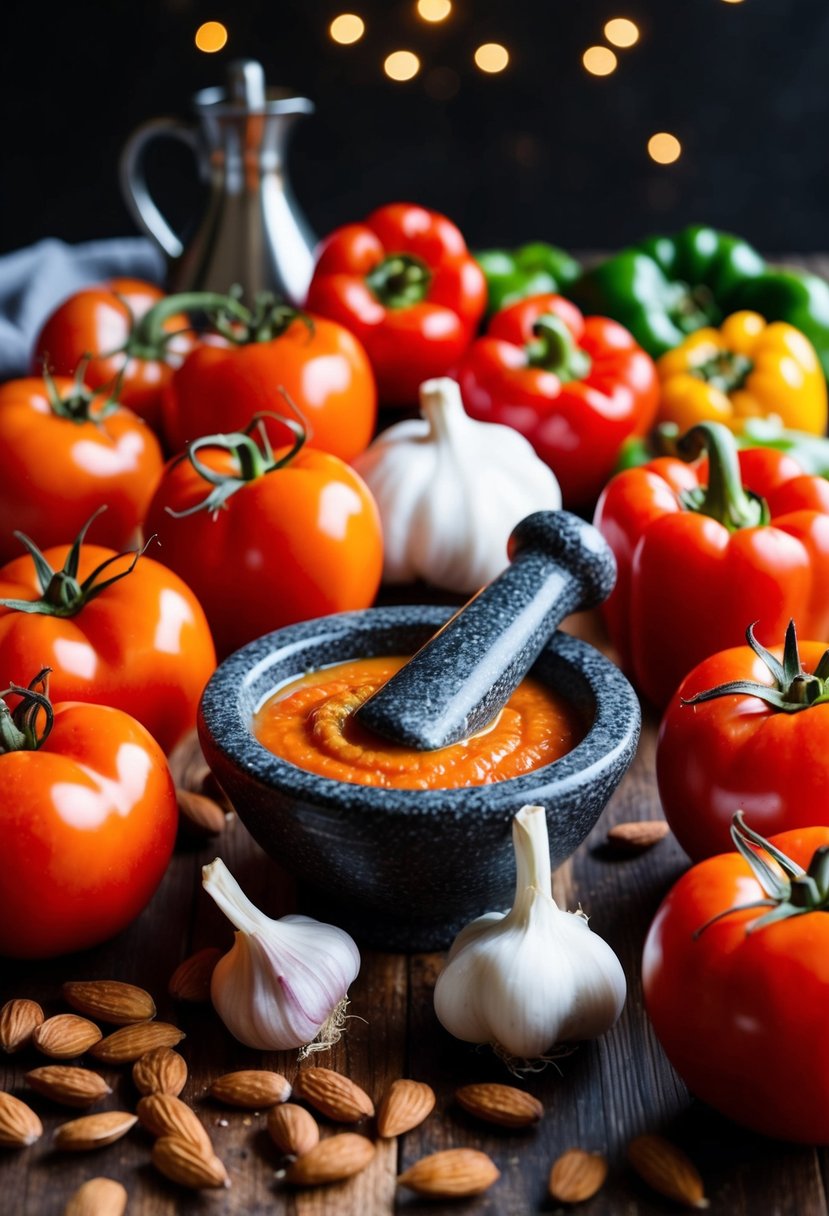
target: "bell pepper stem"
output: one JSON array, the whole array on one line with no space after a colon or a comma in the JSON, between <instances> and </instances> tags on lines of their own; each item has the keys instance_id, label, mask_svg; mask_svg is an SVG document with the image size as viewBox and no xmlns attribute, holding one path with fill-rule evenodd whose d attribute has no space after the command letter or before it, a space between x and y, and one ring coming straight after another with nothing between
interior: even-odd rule
<instances>
[{"instance_id":1,"label":"bell pepper stem","mask_svg":"<svg viewBox=\"0 0 829 1216\"><path fill-rule=\"evenodd\" d=\"M407 253L399 253L387 256L366 275L365 281L371 292L387 309L399 309L411 307L421 302L426 298L432 278L432 272L423 260Z\"/></svg>"},{"instance_id":2,"label":"bell pepper stem","mask_svg":"<svg viewBox=\"0 0 829 1216\"><path fill-rule=\"evenodd\" d=\"M578 347L568 327L560 317L547 313L538 317L533 327L534 340L526 346L529 366L545 369L556 375L562 383L583 379L589 373L591 361L588 355Z\"/></svg>"},{"instance_id":3,"label":"bell pepper stem","mask_svg":"<svg viewBox=\"0 0 829 1216\"><path fill-rule=\"evenodd\" d=\"M707 487L683 492L679 497L684 508L705 515L718 521L730 531L767 525L770 519L770 513L766 501L745 488L742 483L736 442L730 430L721 423L703 422L692 427L677 443L677 450L685 460L694 460L703 452L707 452L709 467Z\"/></svg>"}]
</instances>

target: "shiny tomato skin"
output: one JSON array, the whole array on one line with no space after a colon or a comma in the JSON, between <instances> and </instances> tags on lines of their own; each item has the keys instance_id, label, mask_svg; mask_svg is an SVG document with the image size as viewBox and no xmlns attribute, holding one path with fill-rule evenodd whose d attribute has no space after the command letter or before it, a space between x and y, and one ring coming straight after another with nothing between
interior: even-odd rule
<instances>
[{"instance_id":1,"label":"shiny tomato skin","mask_svg":"<svg viewBox=\"0 0 829 1216\"><path fill-rule=\"evenodd\" d=\"M107 505L96 525L96 537L109 548L124 549L135 537L165 463L159 443L149 426L127 408L119 408L98 421L79 421L53 413L43 377L12 380L0 386L0 564L23 551L12 531L21 530L42 548L72 539L99 506ZM73 383L68 377L55 377L54 388L61 397L70 395Z\"/></svg>"},{"instance_id":2,"label":"shiny tomato skin","mask_svg":"<svg viewBox=\"0 0 829 1216\"><path fill-rule=\"evenodd\" d=\"M376 389L371 365L359 341L341 324L310 315L307 320L295 319L280 337L239 346L204 345L192 353L172 378L163 395L163 427L169 451L180 452L188 442L206 435L244 430L255 414L264 411L297 419L284 394L291 400L309 429L308 444L349 461L365 449L372 437L376 419ZM270 418L265 422L271 442L277 446L292 441L287 427Z\"/></svg>"},{"instance_id":3,"label":"shiny tomato skin","mask_svg":"<svg viewBox=\"0 0 829 1216\"><path fill-rule=\"evenodd\" d=\"M161 420L161 393L176 368L196 343L195 335L187 332L188 318L179 314L167 319L163 326L165 331L177 335L167 346L162 358L126 357L122 351L132 332L133 320L142 318L152 306L164 298L165 293L153 284L130 278L115 278L101 284L79 290L62 302L47 318L35 342L33 370L39 374L45 359L50 370L59 375L73 376L79 363L89 354L94 355L84 370L84 382L94 389L109 388L123 369L119 400L159 431Z\"/></svg>"},{"instance_id":4,"label":"shiny tomato skin","mask_svg":"<svg viewBox=\"0 0 829 1216\"><path fill-rule=\"evenodd\" d=\"M676 838L692 859L697 860L731 848L730 824L735 810L742 809L750 826L764 836L825 821L829 810L829 702L794 713L776 710L754 695L733 694L695 705L682 705L683 699L738 679L773 686L773 680L767 667L748 645L722 650L702 662L688 674L671 700L660 724L656 755L656 773L663 809ZM797 641L804 670L814 672L829 642ZM782 647L771 647L771 652L782 660Z\"/></svg>"},{"instance_id":5,"label":"shiny tomato skin","mask_svg":"<svg viewBox=\"0 0 829 1216\"><path fill-rule=\"evenodd\" d=\"M147 904L162 879L173 850L177 824L176 792L163 752L146 730L130 715L104 706L67 702L56 705L53 730L39 750L0 753L0 834L3 840L3 863L0 867L0 954L17 958L47 958L96 945L123 930Z\"/></svg>"},{"instance_id":6,"label":"shiny tomato skin","mask_svg":"<svg viewBox=\"0 0 829 1216\"><path fill-rule=\"evenodd\" d=\"M181 512L204 500L210 488L187 460L169 463L151 504L145 526L159 536L159 556L192 587L205 609L221 657L263 634L295 622L340 611L369 607L376 593L382 572L382 536L377 506L361 477L337 457L305 446L288 464L244 485L218 512L199 511L183 518L173 518L166 508ZM198 459L211 468L226 473L233 467L231 454L208 447L199 451Z\"/></svg>"},{"instance_id":7,"label":"shiny tomato skin","mask_svg":"<svg viewBox=\"0 0 829 1216\"><path fill-rule=\"evenodd\" d=\"M679 879L659 908L645 942L642 973L646 1008L666 1055L693 1094L734 1121L766 1136L811 1144L829 1144L829 1036L826 1032L826 1010L829 1003L829 915L823 911L811 912L746 932L766 909L736 912L695 933L718 913L765 897L742 856L733 851L701 861ZM817 847L829 845L829 827L812 827L783 833L771 839L778 848L806 869Z\"/></svg>"},{"instance_id":8,"label":"shiny tomato skin","mask_svg":"<svg viewBox=\"0 0 829 1216\"><path fill-rule=\"evenodd\" d=\"M5 683L28 684L34 668L51 667L50 694L55 701L76 700L113 706L135 716L167 752L195 725L196 711L204 686L215 668L215 650L205 615L192 591L166 566L146 555L138 560L134 570L89 601L75 616L64 618L0 607L0 672ZM33 561L27 554L0 567L0 599L36 600L41 596ZM82 582L100 563L115 557L109 575L125 570L134 556L87 543L81 549L78 577ZM69 547L63 544L43 551L54 570L62 567Z\"/></svg>"}]
</instances>

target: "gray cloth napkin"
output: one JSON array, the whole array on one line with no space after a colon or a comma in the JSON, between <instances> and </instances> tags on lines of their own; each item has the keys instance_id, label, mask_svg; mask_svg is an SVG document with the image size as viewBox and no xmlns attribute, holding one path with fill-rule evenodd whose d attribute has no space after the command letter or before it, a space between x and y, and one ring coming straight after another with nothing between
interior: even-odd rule
<instances>
[{"instance_id":1,"label":"gray cloth napkin","mask_svg":"<svg viewBox=\"0 0 829 1216\"><path fill-rule=\"evenodd\" d=\"M28 374L30 369L32 348L43 323L51 311L65 298L79 289L115 276L128 276L161 284L165 271L164 257L146 238L131 237L95 241L74 245L50 238L0 257L0 381Z\"/></svg>"}]
</instances>

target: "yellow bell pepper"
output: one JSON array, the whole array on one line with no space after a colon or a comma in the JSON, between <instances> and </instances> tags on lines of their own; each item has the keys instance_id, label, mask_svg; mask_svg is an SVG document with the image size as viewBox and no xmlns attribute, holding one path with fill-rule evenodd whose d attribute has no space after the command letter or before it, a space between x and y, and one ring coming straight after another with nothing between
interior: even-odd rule
<instances>
[{"instance_id":1,"label":"yellow bell pepper","mask_svg":"<svg viewBox=\"0 0 829 1216\"><path fill-rule=\"evenodd\" d=\"M745 419L759 417L779 420L783 427L821 435L827 432L827 385L815 350L803 333L785 322L767 323L759 313L740 311L728 317L719 330L705 327L694 331L681 345L656 360L662 391L658 422L675 422L682 434L698 422L709 420L722 422L736 430Z\"/></svg>"}]
</instances>

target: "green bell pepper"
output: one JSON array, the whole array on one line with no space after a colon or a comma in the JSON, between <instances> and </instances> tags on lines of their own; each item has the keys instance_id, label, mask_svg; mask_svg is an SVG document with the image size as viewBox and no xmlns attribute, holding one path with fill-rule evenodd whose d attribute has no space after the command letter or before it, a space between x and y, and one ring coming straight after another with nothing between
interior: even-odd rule
<instances>
[{"instance_id":1,"label":"green bell pepper","mask_svg":"<svg viewBox=\"0 0 829 1216\"><path fill-rule=\"evenodd\" d=\"M758 312L768 321L785 321L804 333L815 348L825 375L829 380L829 284L819 276L792 268L769 268L766 272L737 286L731 301L731 310L746 309Z\"/></svg>"},{"instance_id":2,"label":"green bell pepper","mask_svg":"<svg viewBox=\"0 0 829 1216\"><path fill-rule=\"evenodd\" d=\"M480 251L473 255L486 276L488 291L488 315L493 314L521 299L536 295L551 293L569 294L568 289L582 271L579 263L561 248L541 242L534 242L511 251L499 249Z\"/></svg>"},{"instance_id":3,"label":"green bell pepper","mask_svg":"<svg viewBox=\"0 0 829 1216\"><path fill-rule=\"evenodd\" d=\"M610 316L624 325L654 358L678 346L688 334L705 325L718 325L731 310L734 293L744 282L762 274L766 266L761 256L741 238L703 226L689 226L675 235L651 237L586 271L570 290L570 296L586 313Z\"/></svg>"}]
</instances>

